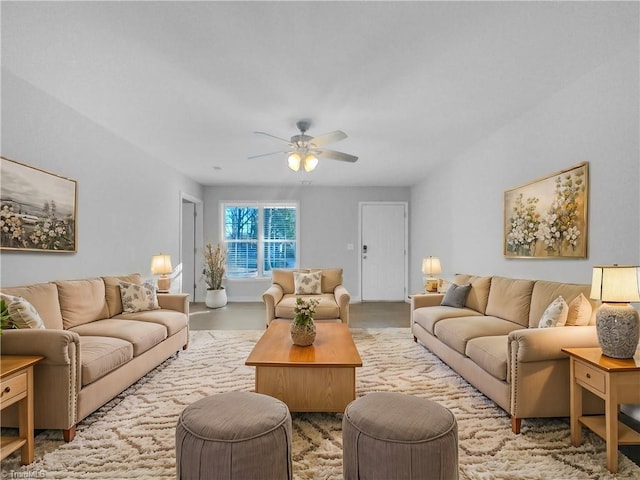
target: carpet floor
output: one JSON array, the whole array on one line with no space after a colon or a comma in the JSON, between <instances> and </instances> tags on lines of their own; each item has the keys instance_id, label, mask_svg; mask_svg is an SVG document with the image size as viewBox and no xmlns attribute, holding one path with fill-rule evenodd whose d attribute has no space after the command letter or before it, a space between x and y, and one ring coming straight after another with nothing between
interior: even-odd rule
<instances>
[{"instance_id":1,"label":"carpet floor","mask_svg":"<svg viewBox=\"0 0 640 480\"><path fill-rule=\"evenodd\" d=\"M175 479L175 426L180 412L189 404L208 395L236 390L252 391L254 379L254 369L243 364L262 332L257 330L243 331L216 330L212 331L192 331L189 349L171 358L113 400L80 423L75 441L65 444L59 431L42 431L36 437L36 460L32 465L20 467L18 454L2 461L2 478L101 479ZM464 480L515 479L640 479L640 468L623 455L619 456L619 473L615 477L606 470L605 444L599 437L585 430L583 444L577 448L571 445L568 418L524 420L520 436L512 434L508 415L467 383L429 351L413 341L408 328L383 328L379 329L352 329L353 335L363 361L363 367L357 370L357 391L359 396L375 391L396 391L431 399L451 409L458 421L460 478ZM295 479L342 479L341 414L305 414L293 413L293 471Z\"/></svg>"}]
</instances>

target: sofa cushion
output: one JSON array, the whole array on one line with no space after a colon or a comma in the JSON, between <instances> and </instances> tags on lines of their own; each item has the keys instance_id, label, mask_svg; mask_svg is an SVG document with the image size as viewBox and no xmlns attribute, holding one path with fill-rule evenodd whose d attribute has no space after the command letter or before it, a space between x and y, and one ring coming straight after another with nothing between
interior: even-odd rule
<instances>
[{"instance_id":1,"label":"sofa cushion","mask_svg":"<svg viewBox=\"0 0 640 480\"><path fill-rule=\"evenodd\" d=\"M55 283L57 287L64 328L69 329L76 326L102 319L108 318L109 314L106 301L105 292L105 284L101 278L91 278L91 279L56 281Z\"/></svg>"},{"instance_id":2,"label":"sofa cushion","mask_svg":"<svg viewBox=\"0 0 640 480\"><path fill-rule=\"evenodd\" d=\"M12 323L18 328L36 328L40 329L45 328L44 324L40 316L34 306L25 299L19 296L7 295L3 293L0 293L0 299L5 301L7 312Z\"/></svg>"},{"instance_id":3,"label":"sofa cushion","mask_svg":"<svg viewBox=\"0 0 640 480\"><path fill-rule=\"evenodd\" d=\"M123 312L122 302L121 298L120 287L119 285L121 281L134 284L142 284L141 274L135 273L134 274L123 276L108 276L102 277L103 281L105 284L105 295L110 317L113 317Z\"/></svg>"},{"instance_id":4,"label":"sofa cushion","mask_svg":"<svg viewBox=\"0 0 640 480\"><path fill-rule=\"evenodd\" d=\"M492 277L483 277L472 275L458 274L455 275L453 283L460 285L471 284L471 289L465 303L465 306L478 312L485 314L488 300Z\"/></svg>"},{"instance_id":5,"label":"sofa cushion","mask_svg":"<svg viewBox=\"0 0 640 480\"><path fill-rule=\"evenodd\" d=\"M277 318L293 319L295 315L294 309L296 305L296 298L299 296L306 299L313 298L319 299L319 303L316 308L316 312L314 319L319 320L340 318L340 314L339 307L336 302L334 294L325 294L308 296L289 294L284 296L275 307L275 314Z\"/></svg>"},{"instance_id":6,"label":"sofa cushion","mask_svg":"<svg viewBox=\"0 0 640 480\"><path fill-rule=\"evenodd\" d=\"M531 304L529 316L529 327L536 327L544 311L551 302L559 296L562 296L569 305L577 297L582 293L588 298L591 286L584 284L576 284L546 281L547 280L537 280L534 285L531 296ZM595 313L593 313L588 324L595 324ZM595 306L595 301L590 305Z\"/></svg>"},{"instance_id":7,"label":"sofa cushion","mask_svg":"<svg viewBox=\"0 0 640 480\"><path fill-rule=\"evenodd\" d=\"M119 319L105 319L77 326L70 329L82 336L98 336L118 338L126 341L132 344L134 357L143 353L163 341L167 336L167 330L164 326L157 323L149 322L140 322L131 320Z\"/></svg>"},{"instance_id":8,"label":"sofa cushion","mask_svg":"<svg viewBox=\"0 0 640 480\"><path fill-rule=\"evenodd\" d=\"M458 285L454 283L449 286L441 302L441 305L446 306L458 308L463 308L465 305L468 296L471 289L471 284L462 285Z\"/></svg>"},{"instance_id":9,"label":"sofa cushion","mask_svg":"<svg viewBox=\"0 0 640 480\"><path fill-rule=\"evenodd\" d=\"M284 294L293 294L295 290L293 274L294 270L278 269L272 269L272 283L280 285L282 289ZM303 270L299 269L294 271L301 272L308 272L308 270Z\"/></svg>"},{"instance_id":10,"label":"sofa cushion","mask_svg":"<svg viewBox=\"0 0 640 480\"><path fill-rule=\"evenodd\" d=\"M483 315L474 310L466 308L457 308L439 305L441 306L434 306L418 308L413 313L413 321L433 335L434 333L434 325L439 321L443 319L473 316L481 317Z\"/></svg>"},{"instance_id":11,"label":"sofa cushion","mask_svg":"<svg viewBox=\"0 0 640 480\"><path fill-rule=\"evenodd\" d=\"M40 316L46 328L51 329L63 329L63 321L58 298L58 291L57 287L53 282L19 287L3 287L1 292L7 295L18 296L27 300L36 310Z\"/></svg>"},{"instance_id":12,"label":"sofa cushion","mask_svg":"<svg viewBox=\"0 0 640 480\"><path fill-rule=\"evenodd\" d=\"M322 274L321 285L322 293L333 293L336 287L343 283L343 268L327 268L321 270Z\"/></svg>"},{"instance_id":13,"label":"sofa cushion","mask_svg":"<svg viewBox=\"0 0 640 480\"><path fill-rule=\"evenodd\" d=\"M159 309L160 307L158 303L157 295L154 286L146 283L141 285L132 283L120 282L120 292L122 301L123 311L126 313L132 313Z\"/></svg>"},{"instance_id":14,"label":"sofa cushion","mask_svg":"<svg viewBox=\"0 0 640 480\"><path fill-rule=\"evenodd\" d=\"M529 327L529 313L533 287L535 282L531 280L504 278L506 277L492 277L488 301L486 311L487 315L501 318L516 323L524 327ZM534 325L537 326L539 320L544 310L555 297L553 297L546 302L543 308L539 313L536 321Z\"/></svg>"},{"instance_id":15,"label":"sofa cushion","mask_svg":"<svg viewBox=\"0 0 640 480\"><path fill-rule=\"evenodd\" d=\"M112 337L86 336L83 335L80 342L81 374L81 383L83 387L95 381L131 360L133 357L133 345L127 341Z\"/></svg>"},{"instance_id":16,"label":"sofa cushion","mask_svg":"<svg viewBox=\"0 0 640 480\"><path fill-rule=\"evenodd\" d=\"M570 326L584 326L589 325L591 319L593 308L591 304L584 294L580 293L569 305L569 310L567 320L565 325Z\"/></svg>"},{"instance_id":17,"label":"sofa cushion","mask_svg":"<svg viewBox=\"0 0 640 480\"><path fill-rule=\"evenodd\" d=\"M520 325L500 318L489 316L478 317L474 316L470 317L464 317L444 319L436 323L434 329L435 336L442 342L462 354L465 354L468 341L474 338L493 336L506 335L512 331L523 328Z\"/></svg>"},{"instance_id":18,"label":"sofa cushion","mask_svg":"<svg viewBox=\"0 0 640 480\"><path fill-rule=\"evenodd\" d=\"M322 272L318 271L309 273L301 272L293 272L294 284L294 293L297 295L318 295L322 293L321 284Z\"/></svg>"},{"instance_id":19,"label":"sofa cushion","mask_svg":"<svg viewBox=\"0 0 640 480\"><path fill-rule=\"evenodd\" d=\"M123 313L113 318L120 319L156 323L164 326L167 330L168 336L172 336L182 330L188 325L189 321L188 315L177 311L165 309L158 310L154 310L134 313Z\"/></svg>"},{"instance_id":20,"label":"sofa cushion","mask_svg":"<svg viewBox=\"0 0 640 480\"><path fill-rule=\"evenodd\" d=\"M507 375L508 336L503 335L493 336L480 337L472 339L467 342L466 355L485 371L500 380L506 381Z\"/></svg>"},{"instance_id":21,"label":"sofa cushion","mask_svg":"<svg viewBox=\"0 0 640 480\"><path fill-rule=\"evenodd\" d=\"M565 325L569 311L569 307L563 297L559 295L545 310L540 319L538 327L541 328L560 327Z\"/></svg>"}]
</instances>

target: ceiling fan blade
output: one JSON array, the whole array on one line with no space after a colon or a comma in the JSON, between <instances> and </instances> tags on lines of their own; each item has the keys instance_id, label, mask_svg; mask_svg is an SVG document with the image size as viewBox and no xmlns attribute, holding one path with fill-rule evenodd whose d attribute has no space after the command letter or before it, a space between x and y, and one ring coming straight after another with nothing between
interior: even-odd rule
<instances>
[{"instance_id":1,"label":"ceiling fan blade","mask_svg":"<svg viewBox=\"0 0 640 480\"><path fill-rule=\"evenodd\" d=\"M308 142L312 147L316 147L318 148L330 143L336 142L347 138L347 135L343 132L339 130L331 132L321 135L315 137Z\"/></svg>"},{"instance_id":2,"label":"ceiling fan blade","mask_svg":"<svg viewBox=\"0 0 640 480\"><path fill-rule=\"evenodd\" d=\"M289 145L291 145L291 141L288 139L284 139L265 132L255 131L254 134L267 136L281 141L286 143Z\"/></svg>"},{"instance_id":3,"label":"ceiling fan blade","mask_svg":"<svg viewBox=\"0 0 640 480\"><path fill-rule=\"evenodd\" d=\"M284 150L286 151L278 151L261 154L256 155L252 156L249 156L248 159L253 159L257 158L262 157L279 154L288 153L288 151Z\"/></svg>"},{"instance_id":4,"label":"ceiling fan blade","mask_svg":"<svg viewBox=\"0 0 640 480\"><path fill-rule=\"evenodd\" d=\"M356 162L359 157L344 153L332 150L323 149L318 155L320 157L349 162Z\"/></svg>"}]
</instances>

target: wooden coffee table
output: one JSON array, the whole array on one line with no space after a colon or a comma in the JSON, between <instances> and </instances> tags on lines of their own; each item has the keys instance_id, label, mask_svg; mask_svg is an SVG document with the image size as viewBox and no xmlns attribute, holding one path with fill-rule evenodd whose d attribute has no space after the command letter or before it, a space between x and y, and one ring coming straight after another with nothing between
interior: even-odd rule
<instances>
[{"instance_id":1,"label":"wooden coffee table","mask_svg":"<svg viewBox=\"0 0 640 480\"><path fill-rule=\"evenodd\" d=\"M362 362L347 325L340 323L316 322L317 336L313 345L306 347L294 346L289 335L290 322L285 320L273 320L264 334L256 344L246 361L246 365L256 367L255 384L255 392L272 396L285 402L292 412L344 412L346 407L356 396L356 367L362 366Z\"/></svg>"}]
</instances>

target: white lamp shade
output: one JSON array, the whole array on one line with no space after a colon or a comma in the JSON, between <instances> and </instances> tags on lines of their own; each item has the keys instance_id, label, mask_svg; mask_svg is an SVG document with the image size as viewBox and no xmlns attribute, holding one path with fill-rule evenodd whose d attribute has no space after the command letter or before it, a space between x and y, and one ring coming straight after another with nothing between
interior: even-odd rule
<instances>
[{"instance_id":1,"label":"white lamp shade","mask_svg":"<svg viewBox=\"0 0 640 480\"><path fill-rule=\"evenodd\" d=\"M640 301L640 291L639 287L640 279L640 267L636 266L626 266L612 265L610 266L593 266L593 272L591 293L590 295L591 299L600 300L604 302L619 303L637 302Z\"/></svg>"},{"instance_id":2,"label":"white lamp shade","mask_svg":"<svg viewBox=\"0 0 640 480\"><path fill-rule=\"evenodd\" d=\"M297 153L292 153L288 158L288 166L291 170L296 171L298 171L300 167L301 162L301 158L299 154Z\"/></svg>"},{"instance_id":3,"label":"white lamp shade","mask_svg":"<svg viewBox=\"0 0 640 480\"><path fill-rule=\"evenodd\" d=\"M306 172L310 172L314 170L316 167L318 163L318 159L313 155L309 154L305 156L304 163L304 168Z\"/></svg>"},{"instance_id":4,"label":"white lamp shade","mask_svg":"<svg viewBox=\"0 0 640 480\"><path fill-rule=\"evenodd\" d=\"M166 254L159 254L152 257L151 267L151 271L154 275L158 274L163 275L172 273L173 269L170 255Z\"/></svg>"},{"instance_id":5,"label":"white lamp shade","mask_svg":"<svg viewBox=\"0 0 640 480\"><path fill-rule=\"evenodd\" d=\"M442 272L439 258L430 256L423 259L422 266L422 273L428 275L438 274Z\"/></svg>"}]
</instances>

